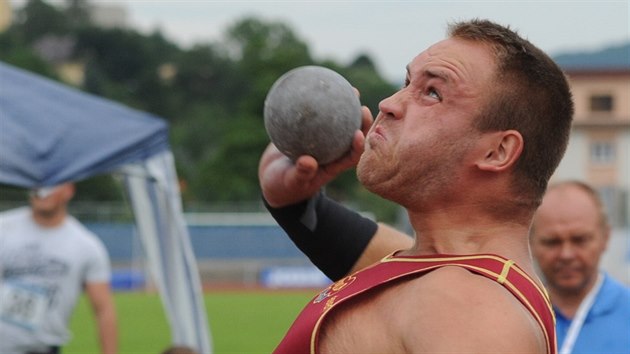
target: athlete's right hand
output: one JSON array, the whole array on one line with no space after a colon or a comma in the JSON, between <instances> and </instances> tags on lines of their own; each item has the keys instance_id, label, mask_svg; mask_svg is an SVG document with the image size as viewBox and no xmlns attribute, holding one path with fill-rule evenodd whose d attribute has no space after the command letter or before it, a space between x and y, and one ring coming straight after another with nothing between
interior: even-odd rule
<instances>
[{"instance_id":1,"label":"athlete's right hand","mask_svg":"<svg viewBox=\"0 0 630 354\"><path fill-rule=\"evenodd\" d=\"M263 196L269 205L276 208L297 203L310 198L314 195L327 183L344 171L355 166L364 150L365 135L369 129L373 121L372 115L367 107L362 107L362 129L356 131L354 137L350 151L339 159L326 165L320 166L312 156L305 155L301 156L294 162L284 155L272 144L268 145L260 160L258 174Z\"/></svg>"}]
</instances>

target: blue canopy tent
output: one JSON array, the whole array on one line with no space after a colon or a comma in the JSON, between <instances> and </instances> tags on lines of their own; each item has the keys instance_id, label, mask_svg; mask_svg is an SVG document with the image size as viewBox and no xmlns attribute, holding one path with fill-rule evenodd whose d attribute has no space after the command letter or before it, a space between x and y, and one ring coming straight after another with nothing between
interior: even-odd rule
<instances>
[{"instance_id":1,"label":"blue canopy tent","mask_svg":"<svg viewBox=\"0 0 630 354\"><path fill-rule=\"evenodd\" d=\"M0 183L29 188L54 185L69 181L77 181L96 175L110 173L122 173L136 219L136 224L153 278L159 290L171 330L173 344L190 346L202 353L210 353L212 349L198 269L181 209L181 200L173 158L168 142L168 126L162 119L75 89L0 62Z\"/></svg>"}]
</instances>

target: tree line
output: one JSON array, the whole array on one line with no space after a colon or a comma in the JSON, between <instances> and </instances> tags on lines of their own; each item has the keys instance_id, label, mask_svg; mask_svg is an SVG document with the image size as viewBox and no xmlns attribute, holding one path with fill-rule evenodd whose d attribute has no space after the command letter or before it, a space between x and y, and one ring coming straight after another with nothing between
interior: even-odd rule
<instances>
[{"instance_id":1,"label":"tree line","mask_svg":"<svg viewBox=\"0 0 630 354\"><path fill-rule=\"evenodd\" d=\"M275 80L290 69L305 65L322 65L337 71L360 90L362 103L377 113L378 102L395 91L395 86L383 78L368 55L360 54L349 63L342 64L332 59L318 59L313 57L306 42L284 23L246 17L235 20L216 42L198 43L186 49L166 39L158 29L147 35L130 28L106 28L95 25L90 18L90 3L85 0L67 0L61 5L54 5L42 0L30 0L18 10L11 26L0 35L0 60L62 82L58 69L63 64L74 63L83 68L83 78L78 84L80 89L162 117L169 122L171 144L181 185L184 206L200 203L261 201L257 175L258 160L269 140L265 131L262 112L265 96ZM397 208L360 188L352 170L327 186L327 194L358 207L375 211L379 217L392 220ZM77 199L94 201L121 200L120 186L107 175L79 182Z\"/></svg>"}]
</instances>

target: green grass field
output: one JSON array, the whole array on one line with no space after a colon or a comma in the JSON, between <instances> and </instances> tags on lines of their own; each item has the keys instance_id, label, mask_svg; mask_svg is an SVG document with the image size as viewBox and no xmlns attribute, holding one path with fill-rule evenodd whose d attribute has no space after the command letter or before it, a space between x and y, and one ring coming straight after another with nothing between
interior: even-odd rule
<instances>
[{"instance_id":1,"label":"green grass field","mask_svg":"<svg viewBox=\"0 0 630 354\"><path fill-rule=\"evenodd\" d=\"M271 353L301 309L317 291L244 291L216 291L206 293L204 297L213 344L214 353ZM115 300L118 318L119 344L120 354L158 354L170 345L170 331L161 302L158 294L141 292L115 293ZM71 323L72 339L63 349L63 354L90 354L99 352L95 324L87 301L84 296L77 306Z\"/></svg>"}]
</instances>

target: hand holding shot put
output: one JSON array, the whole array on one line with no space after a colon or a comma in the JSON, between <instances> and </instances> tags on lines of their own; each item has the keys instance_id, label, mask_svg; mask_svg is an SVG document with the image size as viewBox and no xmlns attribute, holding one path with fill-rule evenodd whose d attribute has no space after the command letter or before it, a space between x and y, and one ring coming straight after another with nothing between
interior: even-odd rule
<instances>
[{"instance_id":1,"label":"hand holding shot put","mask_svg":"<svg viewBox=\"0 0 630 354\"><path fill-rule=\"evenodd\" d=\"M272 207L279 207L299 202L310 198L329 182L342 172L356 165L363 151L365 136L373 121L372 115L367 107L359 105L358 92L344 78L328 69L317 67L302 67L291 71L279 78L269 92L265 105L265 124L272 141L264 152L259 165L259 178L264 198Z\"/></svg>"}]
</instances>

